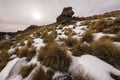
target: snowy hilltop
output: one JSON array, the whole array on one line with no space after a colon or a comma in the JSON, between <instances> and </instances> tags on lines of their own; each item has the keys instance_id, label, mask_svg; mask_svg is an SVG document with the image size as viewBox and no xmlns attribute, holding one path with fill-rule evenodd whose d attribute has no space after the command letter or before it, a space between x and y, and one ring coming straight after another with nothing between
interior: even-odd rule
<instances>
[{"instance_id":1,"label":"snowy hilltop","mask_svg":"<svg viewBox=\"0 0 120 80\"><path fill-rule=\"evenodd\" d=\"M57 18L55 23L47 25L41 26L32 25L25 30L20 32L19 34L14 35L14 37L8 38L5 39L0 41L0 80L120 80L120 15L120 11L115 11L107 13L101 15L97 15L86 17L77 17L73 16L74 14L72 7L67 7L65 8L64 8L61 14Z\"/></svg>"}]
</instances>

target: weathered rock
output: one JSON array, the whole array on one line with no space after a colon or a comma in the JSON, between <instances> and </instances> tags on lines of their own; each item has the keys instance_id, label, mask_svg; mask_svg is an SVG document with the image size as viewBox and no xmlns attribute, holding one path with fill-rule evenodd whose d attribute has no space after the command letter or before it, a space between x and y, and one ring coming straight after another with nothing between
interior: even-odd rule
<instances>
[{"instance_id":1,"label":"weathered rock","mask_svg":"<svg viewBox=\"0 0 120 80\"><path fill-rule=\"evenodd\" d=\"M65 7L62 12L60 16L57 17L57 23L62 24L66 24L71 22L72 18L72 17L74 13L72 9L72 7Z\"/></svg>"}]
</instances>

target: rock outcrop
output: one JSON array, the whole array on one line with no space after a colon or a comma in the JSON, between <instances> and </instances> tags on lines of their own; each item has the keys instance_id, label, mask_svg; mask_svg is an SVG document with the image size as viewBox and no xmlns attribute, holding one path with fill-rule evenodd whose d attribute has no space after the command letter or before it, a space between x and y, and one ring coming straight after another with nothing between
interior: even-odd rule
<instances>
[{"instance_id":1,"label":"rock outcrop","mask_svg":"<svg viewBox=\"0 0 120 80\"><path fill-rule=\"evenodd\" d=\"M66 24L71 23L72 19L72 17L74 14L73 9L72 11L72 7L65 7L62 12L60 16L57 17L57 23L60 24Z\"/></svg>"}]
</instances>

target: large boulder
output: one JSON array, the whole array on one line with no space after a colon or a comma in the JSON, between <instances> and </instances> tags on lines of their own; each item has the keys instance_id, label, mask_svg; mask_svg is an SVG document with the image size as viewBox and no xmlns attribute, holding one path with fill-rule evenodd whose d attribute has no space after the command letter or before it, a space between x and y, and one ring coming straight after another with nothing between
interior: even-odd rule
<instances>
[{"instance_id":1,"label":"large boulder","mask_svg":"<svg viewBox=\"0 0 120 80\"><path fill-rule=\"evenodd\" d=\"M57 17L57 23L60 24L66 24L71 23L72 17L74 14L73 9L72 11L72 7L65 7L62 12L60 16Z\"/></svg>"}]
</instances>

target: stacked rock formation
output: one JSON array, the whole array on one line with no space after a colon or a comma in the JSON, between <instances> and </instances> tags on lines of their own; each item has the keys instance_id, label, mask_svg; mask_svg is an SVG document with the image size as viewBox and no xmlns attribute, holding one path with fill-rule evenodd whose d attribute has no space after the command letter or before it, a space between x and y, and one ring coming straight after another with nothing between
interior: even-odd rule
<instances>
[{"instance_id":1,"label":"stacked rock formation","mask_svg":"<svg viewBox=\"0 0 120 80\"><path fill-rule=\"evenodd\" d=\"M74 14L73 9L72 11L72 7L65 7L62 12L61 15L57 17L57 23L60 24L67 24L71 22L72 18L72 17Z\"/></svg>"}]
</instances>

